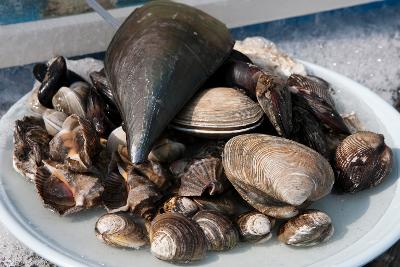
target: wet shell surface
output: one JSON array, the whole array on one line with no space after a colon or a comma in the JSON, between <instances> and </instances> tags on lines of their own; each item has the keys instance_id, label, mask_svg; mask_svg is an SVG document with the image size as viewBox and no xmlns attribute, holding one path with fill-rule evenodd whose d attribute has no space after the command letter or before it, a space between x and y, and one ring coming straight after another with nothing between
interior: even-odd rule
<instances>
[{"instance_id":1,"label":"wet shell surface","mask_svg":"<svg viewBox=\"0 0 400 267\"><path fill-rule=\"evenodd\" d=\"M252 212L247 212L239 216L236 221L239 231L241 240L244 241L249 242L262 243L267 241L271 238L272 234L271 235L271 230L274 224L274 219L271 219L267 216L259 212L251 211Z\"/></svg>"},{"instance_id":2,"label":"wet shell surface","mask_svg":"<svg viewBox=\"0 0 400 267\"><path fill-rule=\"evenodd\" d=\"M291 219L281 226L278 232L278 239L282 242L288 245L299 246L313 246L326 241L333 235L334 231L331 221L330 217L322 211L314 210L308 210Z\"/></svg>"},{"instance_id":3,"label":"wet shell surface","mask_svg":"<svg viewBox=\"0 0 400 267\"><path fill-rule=\"evenodd\" d=\"M181 184L179 190L178 194L181 196L200 196L205 192L210 195L214 195L222 193L224 189L226 182L226 178L223 174L223 167L220 158L209 157L203 159L195 160L190 163L186 166L186 170L180 177Z\"/></svg>"},{"instance_id":4,"label":"wet shell surface","mask_svg":"<svg viewBox=\"0 0 400 267\"><path fill-rule=\"evenodd\" d=\"M208 137L225 137L250 131L260 125L262 120L263 114L261 107L248 97L239 91L232 88L222 87L217 87L204 90L197 94L182 110L175 118L171 125L175 129L179 130L199 136Z\"/></svg>"},{"instance_id":5,"label":"wet shell surface","mask_svg":"<svg viewBox=\"0 0 400 267\"><path fill-rule=\"evenodd\" d=\"M185 216L187 217L191 217L193 215L198 211L198 207L196 203L192 200L190 198L178 196L174 196L166 201L163 206L164 213L165 212L175 212L180 213Z\"/></svg>"},{"instance_id":6,"label":"wet shell surface","mask_svg":"<svg viewBox=\"0 0 400 267\"><path fill-rule=\"evenodd\" d=\"M334 182L333 171L328 161L315 151L305 146L290 140L278 137L260 134L247 134L231 138L225 145L223 156L223 164L226 175L232 184L242 197L257 210L269 216L279 218L289 218L297 215L301 206L324 197L330 192Z\"/></svg>"},{"instance_id":7,"label":"wet shell surface","mask_svg":"<svg viewBox=\"0 0 400 267\"><path fill-rule=\"evenodd\" d=\"M239 234L232 221L223 215L218 213L214 211L200 211L193 216L193 220L197 222L203 231L206 237L208 246L208 250L215 251L219 251L231 249L237 245L239 238Z\"/></svg>"},{"instance_id":8,"label":"wet shell surface","mask_svg":"<svg viewBox=\"0 0 400 267\"><path fill-rule=\"evenodd\" d=\"M155 144L149 154L148 158L149 160L158 162L163 163L167 163L172 162L178 159L183 156L184 153L186 148L185 147L182 143L176 142L166 138L164 138Z\"/></svg>"},{"instance_id":9,"label":"wet shell surface","mask_svg":"<svg viewBox=\"0 0 400 267\"><path fill-rule=\"evenodd\" d=\"M84 118L86 113L86 98L90 89L86 86L82 86L80 81L79 84L73 89L69 87L61 87L54 96L52 100L52 103L55 109L68 115L76 114L77 115Z\"/></svg>"},{"instance_id":10,"label":"wet shell surface","mask_svg":"<svg viewBox=\"0 0 400 267\"><path fill-rule=\"evenodd\" d=\"M382 182L390 173L393 162L392 156L393 158L392 150L385 143L383 135L365 131L361 131L346 137L338 146L336 150L335 163L337 174L336 182L343 191L352 193L376 186Z\"/></svg>"},{"instance_id":11,"label":"wet shell surface","mask_svg":"<svg viewBox=\"0 0 400 267\"><path fill-rule=\"evenodd\" d=\"M199 260L205 257L207 249L207 240L200 226L195 222L178 213L165 213L160 215L159 215L152 221L150 229L150 235L151 251L153 255L159 259L172 262L180 262L185 263L196 260Z\"/></svg>"},{"instance_id":12,"label":"wet shell surface","mask_svg":"<svg viewBox=\"0 0 400 267\"><path fill-rule=\"evenodd\" d=\"M122 128L121 126L112 131L109 136L107 142L107 149L111 154L116 151L118 151L118 148L121 147L126 147L126 134Z\"/></svg>"},{"instance_id":13,"label":"wet shell surface","mask_svg":"<svg viewBox=\"0 0 400 267\"><path fill-rule=\"evenodd\" d=\"M117 213L113 214L106 214L100 217L96 223L95 229L96 237L103 242L109 245L117 247L130 248L138 249L148 244L148 238L147 233L144 227L135 221L131 215L123 213Z\"/></svg>"},{"instance_id":14,"label":"wet shell surface","mask_svg":"<svg viewBox=\"0 0 400 267\"><path fill-rule=\"evenodd\" d=\"M56 110L50 109L46 109L43 113L42 117L44 121L45 127L48 133L53 136L57 134L62 128L62 126L67 117L68 116L64 113Z\"/></svg>"}]
</instances>

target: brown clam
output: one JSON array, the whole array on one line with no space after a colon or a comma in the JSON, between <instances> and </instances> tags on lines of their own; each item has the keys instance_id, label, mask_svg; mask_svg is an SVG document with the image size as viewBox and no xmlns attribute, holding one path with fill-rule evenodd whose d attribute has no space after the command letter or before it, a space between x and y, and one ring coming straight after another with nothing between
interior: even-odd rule
<instances>
[{"instance_id":1,"label":"brown clam","mask_svg":"<svg viewBox=\"0 0 400 267\"><path fill-rule=\"evenodd\" d=\"M384 137L383 135L365 131L361 131L346 137L338 146L336 150L335 162L335 166L337 173L336 182L343 191L352 193L376 186L382 182L384 178L388 176L391 170L393 162L391 149L385 144Z\"/></svg>"},{"instance_id":2,"label":"brown clam","mask_svg":"<svg viewBox=\"0 0 400 267\"><path fill-rule=\"evenodd\" d=\"M250 211L242 214L237 218L236 223L239 230L241 241L260 243L266 242L272 237L271 230L274 224L275 220L259 212L254 211Z\"/></svg>"},{"instance_id":3,"label":"brown clam","mask_svg":"<svg viewBox=\"0 0 400 267\"><path fill-rule=\"evenodd\" d=\"M61 215L65 215L77 212L81 210L91 208L101 203L101 196L103 189L99 178L90 174L73 173L63 164L52 161L45 160L44 165L37 170L35 177L35 184L38 192L43 201L45 206L57 212Z\"/></svg>"},{"instance_id":4,"label":"brown clam","mask_svg":"<svg viewBox=\"0 0 400 267\"><path fill-rule=\"evenodd\" d=\"M242 93L232 88L222 87L217 87L204 90L197 94L181 111L172 122L171 126L175 129L199 136L216 138L223 137L227 137L250 131L261 124L263 116L263 112L259 105Z\"/></svg>"},{"instance_id":5,"label":"brown clam","mask_svg":"<svg viewBox=\"0 0 400 267\"><path fill-rule=\"evenodd\" d=\"M224 214L228 216L233 216L238 210L238 203L235 201L230 197L223 194L224 195L220 195L217 197L194 197L193 200L196 203L200 210L212 210L222 214Z\"/></svg>"},{"instance_id":6,"label":"brown clam","mask_svg":"<svg viewBox=\"0 0 400 267\"><path fill-rule=\"evenodd\" d=\"M100 240L109 245L117 247L129 248L133 248L138 249L148 244L148 238L146 229L141 225L134 220L131 215L124 213L114 213L112 214L107 214L103 215L97 220L95 228L96 237Z\"/></svg>"},{"instance_id":7,"label":"brown clam","mask_svg":"<svg viewBox=\"0 0 400 267\"><path fill-rule=\"evenodd\" d=\"M205 257L207 248L207 240L200 226L195 222L178 213L165 213L160 215L159 215L152 221L150 229L150 235L151 251L153 255L159 259L172 262L181 262L185 263L196 260L199 260Z\"/></svg>"},{"instance_id":8,"label":"brown clam","mask_svg":"<svg viewBox=\"0 0 400 267\"><path fill-rule=\"evenodd\" d=\"M320 199L330 192L334 182L333 172L327 160L315 151L305 146L290 140L278 137L260 134L247 134L234 137L226 143L223 156L223 164L226 175L235 188L245 200L257 210L269 216L279 218L289 218L298 214L300 208L310 202Z\"/></svg>"},{"instance_id":9,"label":"brown clam","mask_svg":"<svg viewBox=\"0 0 400 267\"><path fill-rule=\"evenodd\" d=\"M191 217L193 215L198 211L198 207L196 203L192 200L190 198L178 196L174 196L167 200L163 205L163 211L166 212L175 212L180 213L185 216L187 217Z\"/></svg>"},{"instance_id":10,"label":"brown clam","mask_svg":"<svg viewBox=\"0 0 400 267\"><path fill-rule=\"evenodd\" d=\"M180 177L180 186L178 194L181 196L200 196L205 192L210 195L214 195L219 194L223 192L226 185L226 178L223 174L223 167L221 161L221 159L213 157L210 157L202 159L196 159L189 163L187 165L184 172Z\"/></svg>"},{"instance_id":11,"label":"brown clam","mask_svg":"<svg viewBox=\"0 0 400 267\"><path fill-rule=\"evenodd\" d=\"M49 158L49 148L48 144L51 140L51 136L47 132L44 127L44 123L42 119L34 117L26 116L21 120L17 120L15 123L13 138L14 145L13 154L13 166L16 171L30 180L33 181L35 176L36 170L38 166L42 165L42 160Z\"/></svg>"},{"instance_id":12,"label":"brown clam","mask_svg":"<svg viewBox=\"0 0 400 267\"><path fill-rule=\"evenodd\" d=\"M163 163L167 163L172 162L182 157L185 151L185 147L182 143L176 142L166 138L163 138L163 139L156 143L149 154L148 158L149 160L158 162Z\"/></svg>"},{"instance_id":13,"label":"brown clam","mask_svg":"<svg viewBox=\"0 0 400 267\"><path fill-rule=\"evenodd\" d=\"M232 221L223 215L218 213L214 211L200 211L193 216L193 220L197 222L203 231L206 237L208 246L208 250L215 251L219 251L231 249L237 245L239 238L239 234Z\"/></svg>"},{"instance_id":14,"label":"brown clam","mask_svg":"<svg viewBox=\"0 0 400 267\"><path fill-rule=\"evenodd\" d=\"M278 232L278 239L282 242L288 245L299 246L313 246L326 241L333 235L334 231L331 221L330 217L322 211L314 210L306 210L300 214L293 218L292 218L281 226Z\"/></svg>"},{"instance_id":15,"label":"brown clam","mask_svg":"<svg viewBox=\"0 0 400 267\"><path fill-rule=\"evenodd\" d=\"M61 162L67 162L71 170L80 172L89 170L93 163L93 159L98 153L100 144L99 138L93 126L89 120L80 117L76 115L71 115L63 123L61 131L56 134L50 143L50 155L51 159Z\"/></svg>"}]
</instances>

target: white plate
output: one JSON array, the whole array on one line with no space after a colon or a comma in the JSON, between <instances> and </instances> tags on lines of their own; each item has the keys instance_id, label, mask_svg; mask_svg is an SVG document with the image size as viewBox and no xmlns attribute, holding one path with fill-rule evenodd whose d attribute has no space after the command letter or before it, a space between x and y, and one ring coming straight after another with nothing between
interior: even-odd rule
<instances>
[{"instance_id":1,"label":"white plate","mask_svg":"<svg viewBox=\"0 0 400 267\"><path fill-rule=\"evenodd\" d=\"M311 248L292 248L279 243L273 238L270 242L260 245L241 244L236 248L224 253L208 253L206 259L191 265L212 266L350 266L362 265L377 256L400 238L400 195L398 183L400 160L400 115L388 104L368 89L345 77L313 64L305 63L309 71L331 83L336 90L335 98L339 111L344 112L356 111L369 130L383 133L388 144L394 149L394 168L390 176L379 187L352 195L329 195L314 206L327 212L332 218L335 229L334 237L325 244ZM12 107L0 122L0 219L16 237L40 255L61 266L172 266L168 263L154 259L148 249L136 250L124 250L109 247L97 241L93 230L96 219L106 211L98 209L67 217L61 217L43 208L33 186L12 169L12 132L15 119L20 118L27 112L24 97Z\"/></svg>"}]
</instances>

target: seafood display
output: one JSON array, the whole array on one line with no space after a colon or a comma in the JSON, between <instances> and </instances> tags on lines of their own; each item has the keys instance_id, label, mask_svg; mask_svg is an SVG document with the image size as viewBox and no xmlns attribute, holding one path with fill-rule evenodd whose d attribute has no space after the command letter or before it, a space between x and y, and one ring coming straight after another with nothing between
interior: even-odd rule
<instances>
[{"instance_id":1,"label":"seafood display","mask_svg":"<svg viewBox=\"0 0 400 267\"><path fill-rule=\"evenodd\" d=\"M103 66L81 76L70 68L65 57L59 56L32 68L36 81L28 103L32 113L15 121L13 159L14 169L32 182L43 205L65 217L96 207L104 207L104 213L93 226L95 236L106 245L120 248L149 249L156 258L175 263L184 263L204 259L210 251L232 250L246 242L251 245L267 242L275 235L279 241L292 246L310 247L328 241L334 233L334 223L326 212L313 209L312 205L335 190L345 193L354 193L377 186L389 176L393 163L393 154L383 134L368 131L355 114L341 115L331 93L336 90L327 81L307 73L303 65L282 52L271 42L261 37L234 42L226 26L206 13L189 6L168 1L151 1L133 12L118 29L107 50Z\"/></svg>"}]
</instances>

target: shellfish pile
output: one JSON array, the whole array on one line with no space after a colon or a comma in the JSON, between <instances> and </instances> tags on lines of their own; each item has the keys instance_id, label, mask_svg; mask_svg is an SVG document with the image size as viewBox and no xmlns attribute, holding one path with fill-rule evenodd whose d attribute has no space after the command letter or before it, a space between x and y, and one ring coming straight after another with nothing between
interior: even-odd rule
<instances>
[{"instance_id":1,"label":"shellfish pile","mask_svg":"<svg viewBox=\"0 0 400 267\"><path fill-rule=\"evenodd\" d=\"M15 169L33 183L44 205L62 215L69 215L102 205L107 212L99 218L94 228L96 237L110 246L139 249L148 245L153 255L159 259L174 262L187 262L203 259L209 251L231 250L240 242L260 243L268 241L274 234L274 225L280 225L276 237L285 244L293 246L314 246L329 239L334 231L331 219L326 213L308 207L331 192L333 187L344 192L353 193L379 185L391 172L392 153L381 134L361 130L354 116L341 117L330 94L333 89L327 81L306 73L302 65L281 52L268 41L257 37L255 48L249 39L235 46L227 28L218 20L192 7L167 1L155 1L135 10L119 28L107 50L103 69L91 72L89 81L69 69L65 59L59 56L44 64L37 64L32 72L40 85L32 93L30 104L35 116L27 116L15 122L13 160ZM260 53L269 53L271 48L271 55L259 57Z\"/></svg>"}]
</instances>

